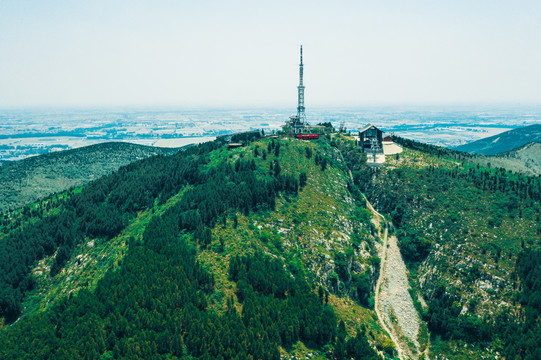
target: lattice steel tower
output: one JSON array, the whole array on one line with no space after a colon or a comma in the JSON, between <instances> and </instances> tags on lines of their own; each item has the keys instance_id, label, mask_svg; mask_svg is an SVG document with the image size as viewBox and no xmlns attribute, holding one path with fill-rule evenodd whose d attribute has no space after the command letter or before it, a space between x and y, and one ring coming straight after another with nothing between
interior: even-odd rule
<instances>
[{"instance_id":1,"label":"lattice steel tower","mask_svg":"<svg viewBox=\"0 0 541 360\"><path fill-rule=\"evenodd\" d=\"M302 44L300 47L300 56L299 75L298 98L297 117L298 121L302 124L304 124L306 120L305 116L304 95L304 91L305 87L303 84L303 61Z\"/></svg>"}]
</instances>

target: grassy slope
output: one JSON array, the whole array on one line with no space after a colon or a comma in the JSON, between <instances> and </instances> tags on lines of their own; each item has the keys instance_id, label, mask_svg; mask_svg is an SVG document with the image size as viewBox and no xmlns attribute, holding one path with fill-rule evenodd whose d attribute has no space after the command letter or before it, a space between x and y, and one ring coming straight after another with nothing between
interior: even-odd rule
<instances>
[{"instance_id":1,"label":"grassy slope","mask_svg":"<svg viewBox=\"0 0 541 360\"><path fill-rule=\"evenodd\" d=\"M218 312L224 311L226 299L235 293L235 284L228 279L229 260L232 256L249 252L262 251L282 258L292 272L304 272L313 283L316 292L318 283L328 287L335 273L334 256L351 246L351 234L355 226L365 239L355 256L355 271L371 271L369 259L375 238L370 234L368 225L360 223L355 219L353 200L346 187L347 174L330 165L324 172L314 163L314 155L309 160L305 154L305 148L310 147L314 151L331 158L337 158L335 150L324 142L309 142L281 139L280 155L268 154L265 162L261 156L254 157L255 146L259 146L259 151L266 150L269 139L264 139L246 147L230 150L222 148L211 154L211 166L224 160L234 163L238 158L255 159L260 177L270 177L270 164L274 159L279 161L283 172L298 175L299 171L307 171L308 183L298 196L282 196L277 199L276 211L270 212L259 211L246 216L237 212L238 226L234 228L232 218L227 218L225 227L220 221L213 230L213 243L206 249L200 249L199 260L215 274L216 289L211 299L211 306ZM120 235L108 242L92 239L77 248L64 270L54 278L49 277L49 269L53 258L44 259L32 270L38 285L24 301L25 314L45 310L56 300L82 288L93 289L99 279L109 271L118 267L127 249L126 245L130 238L140 239L146 225L154 212L162 212L181 199L180 193L162 205L141 213ZM392 343L379 324L374 311L361 306L350 298L331 295L329 301L333 305L338 317L344 320L351 336L361 325L368 329L368 336L373 344L392 352ZM295 348L294 353L303 358L312 351L299 344ZM223 239L224 247L223 252L219 240ZM241 311L241 305L236 301L236 305ZM69 196L68 192L59 196Z\"/></svg>"},{"instance_id":2,"label":"grassy slope","mask_svg":"<svg viewBox=\"0 0 541 360\"><path fill-rule=\"evenodd\" d=\"M175 153L179 149L166 149L120 142L112 142L93 145L81 148L45 154L10 163L0 167L0 211L18 208L47 195L55 192L59 192L74 186L79 186L91 180L96 179L117 169L121 166L140 159L160 154L165 155Z\"/></svg>"}]
</instances>

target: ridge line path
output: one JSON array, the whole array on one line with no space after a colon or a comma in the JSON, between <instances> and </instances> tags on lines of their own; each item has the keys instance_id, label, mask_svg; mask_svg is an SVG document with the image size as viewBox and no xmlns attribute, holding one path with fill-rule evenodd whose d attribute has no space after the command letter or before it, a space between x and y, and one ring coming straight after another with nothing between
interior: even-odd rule
<instances>
[{"instance_id":1,"label":"ridge line path","mask_svg":"<svg viewBox=\"0 0 541 360\"><path fill-rule=\"evenodd\" d=\"M388 236L388 224L384 221L385 228L383 238L383 243L378 251L381 260L379 277L376 284L375 299L375 311L380 322L394 343L400 359L419 359L421 354L420 344L417 339L420 329L420 318L415 308L410 294L408 290L409 286L406 267L401 256L396 236ZM375 210L368 200L366 200L367 207L384 222L383 216ZM424 352L425 359L429 359L428 350ZM373 219L381 224L379 220Z\"/></svg>"}]
</instances>

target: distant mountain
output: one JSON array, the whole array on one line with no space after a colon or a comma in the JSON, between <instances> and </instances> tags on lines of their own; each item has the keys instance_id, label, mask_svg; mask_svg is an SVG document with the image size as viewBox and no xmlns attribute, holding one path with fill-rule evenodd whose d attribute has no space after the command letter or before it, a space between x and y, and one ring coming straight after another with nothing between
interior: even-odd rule
<instances>
[{"instance_id":1,"label":"distant mountain","mask_svg":"<svg viewBox=\"0 0 541 360\"><path fill-rule=\"evenodd\" d=\"M78 186L112 172L122 166L137 160L160 154L164 155L176 153L178 149L159 148L122 142L108 142L69 150L50 153L13 162L3 162L0 171L0 211L4 211L10 208L14 209L52 193L59 192L74 186Z\"/></svg>"},{"instance_id":2,"label":"distant mountain","mask_svg":"<svg viewBox=\"0 0 541 360\"><path fill-rule=\"evenodd\" d=\"M458 146L454 148L456 150L487 155L493 155L516 149L526 144L534 142L541 142L541 123L515 129L493 136L481 139L474 142Z\"/></svg>"},{"instance_id":3,"label":"distant mountain","mask_svg":"<svg viewBox=\"0 0 541 360\"><path fill-rule=\"evenodd\" d=\"M471 162L487 167L496 168L503 168L510 171L516 172L520 172L524 174L534 176L541 175L541 142L535 142L533 143L529 143L513 150L496 155L488 155L490 156L479 155L470 159Z\"/></svg>"}]
</instances>

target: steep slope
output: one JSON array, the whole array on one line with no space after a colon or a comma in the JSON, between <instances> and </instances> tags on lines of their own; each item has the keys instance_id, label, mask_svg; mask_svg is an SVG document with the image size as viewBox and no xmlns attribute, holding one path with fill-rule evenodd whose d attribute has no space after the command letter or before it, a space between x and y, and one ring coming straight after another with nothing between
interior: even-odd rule
<instances>
[{"instance_id":1,"label":"steep slope","mask_svg":"<svg viewBox=\"0 0 541 360\"><path fill-rule=\"evenodd\" d=\"M169 155L175 153L179 149L158 148L122 142L110 142L85 147L46 154L14 162L5 163L0 169L0 212L21 207L40 198L56 192L60 192L74 186L78 186L107 174L131 162L155 155Z\"/></svg>"},{"instance_id":2,"label":"steep slope","mask_svg":"<svg viewBox=\"0 0 541 360\"><path fill-rule=\"evenodd\" d=\"M375 347L391 358L395 352L373 311L373 291L379 268L375 246L379 239L362 196L353 188L339 151L324 140L314 143L284 138L253 139L246 147L230 150L218 143L201 145L170 157L156 157L134 163L78 189L44 200L28 211L14 213L0 241L3 271L10 274L0 292L1 308L7 321L13 321L23 311L23 317L0 331L0 355L10 359L25 354L32 358L109 358L251 358L275 359L291 356L316 359L350 357L376 359ZM31 333L32 343L22 340ZM34 272L24 274L30 266ZM24 250L17 247L23 240Z\"/></svg>"},{"instance_id":3,"label":"steep slope","mask_svg":"<svg viewBox=\"0 0 541 360\"><path fill-rule=\"evenodd\" d=\"M493 136L481 139L471 143L458 146L454 148L456 150L487 155L494 155L515 149L532 142L541 142L541 123L515 129Z\"/></svg>"},{"instance_id":4,"label":"steep slope","mask_svg":"<svg viewBox=\"0 0 541 360\"><path fill-rule=\"evenodd\" d=\"M418 299L415 288L421 292L417 306L428 324L433 340L432 354L438 354L450 359L493 357L504 354L506 358L521 358L536 348L532 344L520 343L516 335L533 327L540 314L526 311L527 303L517 303L516 299L534 290L522 286L521 276L535 276L527 273L519 276L518 266L530 248L538 248L541 242L540 212L541 184L538 178L532 178L494 169L480 168L466 162L469 158L453 153L447 153L434 146L414 144L417 150L406 149L399 157L391 159L374 175L368 172L356 174L356 181L379 211L388 214L398 229L396 233L402 254L408 265L411 277L413 300ZM429 307L422 305L423 297Z\"/></svg>"}]
</instances>

